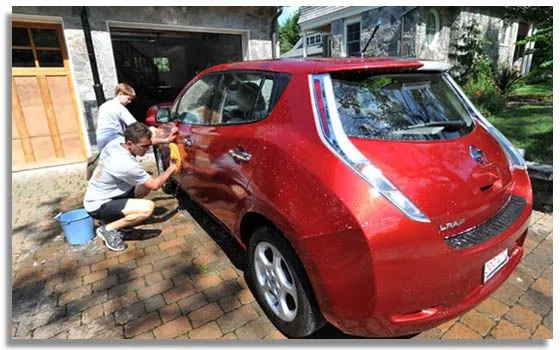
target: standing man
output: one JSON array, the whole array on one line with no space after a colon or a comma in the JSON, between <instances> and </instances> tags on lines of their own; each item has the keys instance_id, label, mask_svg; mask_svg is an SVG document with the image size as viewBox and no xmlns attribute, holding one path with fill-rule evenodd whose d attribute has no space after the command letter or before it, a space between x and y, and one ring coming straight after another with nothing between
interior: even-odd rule
<instances>
[{"instance_id":1,"label":"standing man","mask_svg":"<svg viewBox=\"0 0 560 350\"><path fill-rule=\"evenodd\" d=\"M125 106L131 103L136 96L134 89L129 84L121 83L115 87L115 97L107 101L100 106L99 111L98 123L96 133L97 143L100 151L112 140L117 137L123 137L126 126L138 122ZM152 131L152 144L164 144L174 142L177 134L177 129L172 130L171 134L166 138L156 137L154 128Z\"/></svg>"},{"instance_id":2,"label":"standing man","mask_svg":"<svg viewBox=\"0 0 560 350\"><path fill-rule=\"evenodd\" d=\"M96 166L103 148L112 140L116 138L122 139L124 135L124 131L127 126L137 121L128 110L125 106L131 103L136 96L134 89L129 84L121 83L115 87L115 97L102 104L99 109L98 119L98 123L96 131L96 136L99 152L97 156L93 156L88 159L87 166L87 179L89 180ZM178 133L178 128L172 128L170 135L166 138L157 137L158 131L156 128L151 128L152 136L151 141L153 145L170 143L175 141Z\"/></svg>"},{"instance_id":3,"label":"standing man","mask_svg":"<svg viewBox=\"0 0 560 350\"><path fill-rule=\"evenodd\" d=\"M172 162L163 174L153 178L144 170L136 156L142 157L152 144L150 129L143 123L135 122L126 127L124 134L124 140L118 137L108 142L101 152L98 166L89 182L83 202L85 210L94 218L108 223L96 229L96 234L102 239L110 250L119 251L126 249L127 245L122 241L122 236L119 230L124 228L133 226L143 221L151 216L155 206L154 202L143 198L151 191L159 189L175 171L176 165Z\"/></svg>"}]
</instances>

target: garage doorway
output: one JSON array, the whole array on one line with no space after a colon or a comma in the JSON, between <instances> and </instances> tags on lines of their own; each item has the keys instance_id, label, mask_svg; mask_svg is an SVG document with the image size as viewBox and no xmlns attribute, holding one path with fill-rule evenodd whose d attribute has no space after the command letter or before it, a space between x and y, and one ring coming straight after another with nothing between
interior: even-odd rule
<instances>
[{"instance_id":1,"label":"garage doorway","mask_svg":"<svg viewBox=\"0 0 560 350\"><path fill-rule=\"evenodd\" d=\"M118 81L127 83L133 87L137 94L136 100L127 106L136 119L140 121L144 120L149 107L157 103L173 101L186 84L199 72L208 67L217 64L242 60L242 35L229 34L133 29L131 28L111 28L111 37L117 73Z\"/></svg>"}]
</instances>

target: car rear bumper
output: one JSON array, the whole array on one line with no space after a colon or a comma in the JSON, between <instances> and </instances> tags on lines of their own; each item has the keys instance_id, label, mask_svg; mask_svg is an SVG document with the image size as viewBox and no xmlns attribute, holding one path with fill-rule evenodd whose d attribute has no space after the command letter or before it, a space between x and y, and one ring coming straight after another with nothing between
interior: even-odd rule
<instances>
[{"instance_id":1,"label":"car rear bumper","mask_svg":"<svg viewBox=\"0 0 560 350\"><path fill-rule=\"evenodd\" d=\"M526 236L531 209L527 207L527 211L512 230L506 230L492 240L468 249L463 252L450 252L444 256L439 256L440 265L436 269L428 257L426 263L414 258L408 261L401 261L397 264L403 269L413 270L414 278L408 273L399 274L394 268L378 265L372 270L375 276L373 295L374 302L364 302L363 307L371 309L370 314L359 318L341 318L336 315L327 318L346 333L363 336L392 337L422 332L464 313L481 302L502 285L518 265L523 255L523 244ZM482 280L484 263L505 249L508 249L508 262L492 277L484 284ZM386 264L395 266L396 262L387 261Z\"/></svg>"},{"instance_id":2,"label":"car rear bumper","mask_svg":"<svg viewBox=\"0 0 560 350\"><path fill-rule=\"evenodd\" d=\"M379 206L374 208L385 215L376 225L362 226L361 233L346 232L343 239L332 239L322 244L316 244L318 240L325 240L327 235L315 238L307 246L320 246L322 251L311 251L312 254L322 254L323 260L329 263L327 267L321 262L315 264L316 274L312 279L321 309L327 320L348 334L371 337L394 337L422 332L463 314L481 302L501 286L518 265L523 255L523 247L532 211L532 201L530 192L517 191L526 201L524 206L504 229L473 245L458 247L448 243L432 225L423 223L412 223L404 217L391 216L391 211ZM507 248L509 261L487 281L483 283L483 271L485 263ZM333 268L333 259L326 258L325 254L337 254L340 260ZM362 247L365 242L368 248L367 253Z\"/></svg>"}]
</instances>

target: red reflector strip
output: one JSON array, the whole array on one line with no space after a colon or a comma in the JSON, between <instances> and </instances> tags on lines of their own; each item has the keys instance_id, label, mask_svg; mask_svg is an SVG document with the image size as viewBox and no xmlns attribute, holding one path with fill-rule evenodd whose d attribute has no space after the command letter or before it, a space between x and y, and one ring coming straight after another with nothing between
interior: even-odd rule
<instances>
[{"instance_id":1,"label":"red reflector strip","mask_svg":"<svg viewBox=\"0 0 560 350\"><path fill-rule=\"evenodd\" d=\"M327 117L322 94L322 89L321 84L319 80L314 80L314 86L315 98L319 112L320 125L323 132L326 137L329 138L331 137L330 131L328 125Z\"/></svg>"}]
</instances>

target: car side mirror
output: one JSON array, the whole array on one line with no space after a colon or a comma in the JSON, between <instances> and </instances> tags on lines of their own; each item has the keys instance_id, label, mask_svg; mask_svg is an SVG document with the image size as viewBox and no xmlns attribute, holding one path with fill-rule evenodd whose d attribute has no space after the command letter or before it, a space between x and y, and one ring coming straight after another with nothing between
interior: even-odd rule
<instances>
[{"instance_id":1,"label":"car side mirror","mask_svg":"<svg viewBox=\"0 0 560 350\"><path fill-rule=\"evenodd\" d=\"M170 121L170 110L167 108L163 108L158 110L155 118L157 123L166 123Z\"/></svg>"}]
</instances>

